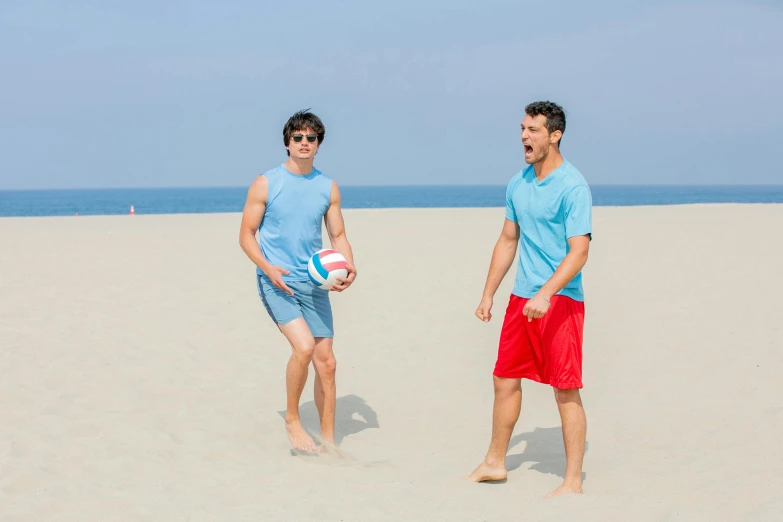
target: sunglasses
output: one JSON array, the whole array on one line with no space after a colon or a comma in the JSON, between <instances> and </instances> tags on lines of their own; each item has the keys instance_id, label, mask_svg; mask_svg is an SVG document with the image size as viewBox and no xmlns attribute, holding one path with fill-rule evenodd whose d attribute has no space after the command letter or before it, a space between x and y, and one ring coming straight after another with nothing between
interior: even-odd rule
<instances>
[{"instance_id":1,"label":"sunglasses","mask_svg":"<svg viewBox=\"0 0 783 522\"><path fill-rule=\"evenodd\" d=\"M305 135L301 134L298 133L293 135L292 136L293 141L297 143L301 142L304 136ZM308 142L313 143L317 140L317 135L315 134L307 134L306 136Z\"/></svg>"}]
</instances>

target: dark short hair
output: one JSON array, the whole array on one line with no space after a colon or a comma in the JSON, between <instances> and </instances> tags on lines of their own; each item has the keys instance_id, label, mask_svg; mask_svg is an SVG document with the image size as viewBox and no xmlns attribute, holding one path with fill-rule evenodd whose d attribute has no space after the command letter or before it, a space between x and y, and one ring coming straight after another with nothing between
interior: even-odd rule
<instances>
[{"instance_id":1,"label":"dark short hair","mask_svg":"<svg viewBox=\"0 0 783 522\"><path fill-rule=\"evenodd\" d=\"M318 142L319 146L323 142L325 135L325 128L319 117L308 111L311 109L306 109L297 112L288 119L283 129L284 146L288 146L293 133L309 128L313 130L318 135Z\"/></svg>"},{"instance_id":2,"label":"dark short hair","mask_svg":"<svg viewBox=\"0 0 783 522\"><path fill-rule=\"evenodd\" d=\"M545 126L550 134L555 131L559 130L564 134L566 126L566 117L563 108L558 104L548 101L538 101L528 104L525 108L525 112L532 117L540 115L544 115L546 119ZM562 140L562 135L558 143L558 148Z\"/></svg>"}]
</instances>

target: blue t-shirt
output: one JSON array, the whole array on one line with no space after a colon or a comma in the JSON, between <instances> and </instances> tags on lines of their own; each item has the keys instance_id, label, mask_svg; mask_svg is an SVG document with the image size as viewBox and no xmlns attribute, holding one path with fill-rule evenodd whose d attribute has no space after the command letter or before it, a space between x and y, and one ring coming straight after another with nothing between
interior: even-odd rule
<instances>
[{"instance_id":1,"label":"blue t-shirt","mask_svg":"<svg viewBox=\"0 0 783 522\"><path fill-rule=\"evenodd\" d=\"M513 176L507 187L506 198L506 218L519 224L520 230L518 267L512 294L530 299L551 277L569 251L568 238L592 233L592 198L588 184L578 170L564 159L561 165L540 182L536 178L533 164ZM581 270L559 293L578 301L584 300Z\"/></svg>"},{"instance_id":2,"label":"blue t-shirt","mask_svg":"<svg viewBox=\"0 0 783 522\"><path fill-rule=\"evenodd\" d=\"M259 244L266 259L273 265L283 267L291 273L282 277L287 281L309 281L307 266L310 257L322 247L322 227L324 216L330 204L332 180L313 167L313 172L306 175L292 174L283 164L264 173L268 183L268 192L266 208L259 229ZM257 274L262 275L261 270L257 268Z\"/></svg>"}]
</instances>

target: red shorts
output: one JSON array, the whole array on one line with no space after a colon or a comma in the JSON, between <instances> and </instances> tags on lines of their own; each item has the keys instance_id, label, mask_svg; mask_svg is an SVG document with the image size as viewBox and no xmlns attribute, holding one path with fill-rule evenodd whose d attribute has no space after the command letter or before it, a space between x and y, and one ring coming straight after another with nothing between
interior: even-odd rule
<instances>
[{"instance_id":1,"label":"red shorts","mask_svg":"<svg viewBox=\"0 0 783 522\"><path fill-rule=\"evenodd\" d=\"M561 389L582 388L582 352L584 313L584 303L561 295L551 296L550 307L543 317L530 321L523 314L523 308L528 300L512 294L506 312L499 342L498 355L493 375L503 378L525 378Z\"/></svg>"}]
</instances>

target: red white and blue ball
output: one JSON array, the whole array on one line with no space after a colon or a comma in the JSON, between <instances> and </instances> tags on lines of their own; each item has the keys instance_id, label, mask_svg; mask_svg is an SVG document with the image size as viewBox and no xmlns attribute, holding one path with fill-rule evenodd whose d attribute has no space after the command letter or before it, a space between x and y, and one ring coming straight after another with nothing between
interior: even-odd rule
<instances>
[{"instance_id":1,"label":"red white and blue ball","mask_svg":"<svg viewBox=\"0 0 783 522\"><path fill-rule=\"evenodd\" d=\"M315 253L310 259L308 263L308 274L311 282L318 288L326 290L330 290L338 278L346 278L348 274L346 258L336 250L330 249L322 249Z\"/></svg>"}]
</instances>

